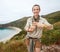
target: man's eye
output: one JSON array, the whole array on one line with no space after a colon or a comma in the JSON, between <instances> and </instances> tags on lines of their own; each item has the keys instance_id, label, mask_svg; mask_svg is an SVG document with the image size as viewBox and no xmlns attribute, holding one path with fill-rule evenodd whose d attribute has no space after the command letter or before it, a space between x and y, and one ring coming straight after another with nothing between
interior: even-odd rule
<instances>
[{"instance_id":1,"label":"man's eye","mask_svg":"<svg viewBox=\"0 0 60 52\"><path fill-rule=\"evenodd\" d=\"M38 8L37 10L39 10Z\"/></svg>"},{"instance_id":2,"label":"man's eye","mask_svg":"<svg viewBox=\"0 0 60 52\"><path fill-rule=\"evenodd\" d=\"M35 8L34 11L36 10Z\"/></svg>"}]
</instances>

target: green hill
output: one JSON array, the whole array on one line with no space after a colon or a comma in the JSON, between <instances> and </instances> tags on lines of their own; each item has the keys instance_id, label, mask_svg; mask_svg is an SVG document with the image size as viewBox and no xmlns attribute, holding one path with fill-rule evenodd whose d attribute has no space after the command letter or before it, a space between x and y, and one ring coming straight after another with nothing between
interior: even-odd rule
<instances>
[{"instance_id":1,"label":"green hill","mask_svg":"<svg viewBox=\"0 0 60 52\"><path fill-rule=\"evenodd\" d=\"M30 18L28 17L24 17L20 19L10 23L6 24L5 25L18 27L22 29L24 28L22 27L24 27L27 20L27 18Z\"/></svg>"},{"instance_id":2,"label":"green hill","mask_svg":"<svg viewBox=\"0 0 60 52\"><path fill-rule=\"evenodd\" d=\"M46 44L47 42L45 42L47 40L46 37L49 38L51 37L51 39L48 40L48 42L50 42L51 41L52 44L54 42L58 40L56 39L58 34L59 35L60 34L60 11L55 12L42 16L47 19L47 21L49 21L49 23L53 24L54 27L54 29L50 31L50 30L44 30L44 32L43 33L44 35L43 36L45 36L45 38L42 37L42 42ZM20 20L14 21L15 22L9 23L9 25L14 26L21 28L23 31L19 33L18 35L14 36L14 38L11 39L23 39L26 34L26 32L23 29L26 23L27 20L30 16L29 17L23 17L22 19L19 19ZM52 38L54 39L51 41ZM50 34L48 35L48 34ZM55 34L53 35L53 34ZM59 39L60 37L58 39ZM55 36L56 35L56 36ZM49 44L49 43L48 44Z\"/></svg>"},{"instance_id":3,"label":"green hill","mask_svg":"<svg viewBox=\"0 0 60 52\"><path fill-rule=\"evenodd\" d=\"M58 12L55 12L48 14L44 16L49 22L53 24L60 21L60 11L56 11Z\"/></svg>"},{"instance_id":4,"label":"green hill","mask_svg":"<svg viewBox=\"0 0 60 52\"><path fill-rule=\"evenodd\" d=\"M0 52L27 52L25 44L23 40L24 36L25 38L26 33L23 29L25 25L27 20L30 16L28 17L24 17L20 19L10 23L4 25L11 26L13 26L21 28L23 31L22 31L18 34L14 36L11 40L7 41L4 45L1 41L0 46ZM43 16L45 18L52 24L53 24L54 28L53 30L44 30L43 32L43 36L42 34L41 40L42 44L49 45L53 44L57 44L57 41L60 46L60 11L56 11L58 12L54 12Z\"/></svg>"},{"instance_id":5,"label":"green hill","mask_svg":"<svg viewBox=\"0 0 60 52\"><path fill-rule=\"evenodd\" d=\"M45 18L52 24L53 24L60 21L60 11L56 11L58 12L54 12L43 16ZM10 23L9 23L5 25L11 26L15 26L20 28L23 29L25 25L27 20L30 16L28 17L24 17L20 19Z\"/></svg>"}]
</instances>

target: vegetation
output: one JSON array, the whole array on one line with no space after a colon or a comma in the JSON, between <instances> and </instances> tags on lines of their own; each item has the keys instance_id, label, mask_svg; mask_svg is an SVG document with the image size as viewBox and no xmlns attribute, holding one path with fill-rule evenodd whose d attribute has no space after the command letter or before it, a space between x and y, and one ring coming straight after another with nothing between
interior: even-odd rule
<instances>
[{"instance_id":1,"label":"vegetation","mask_svg":"<svg viewBox=\"0 0 60 52\"><path fill-rule=\"evenodd\" d=\"M27 18L28 18L30 17L25 17L23 18L18 20L11 23L5 25L14 26L21 28L23 30L18 34L16 35L10 40L5 43L1 42L0 45L0 52L27 52L26 47L24 41L23 37L24 38L26 34L26 33L23 28L24 28L25 24L26 24ZM55 44L58 42L60 45L59 41L60 43L60 11L55 12L47 15L42 16L45 18L52 24L53 24L54 28L55 29L51 30L44 29L43 34L41 38L42 44L48 45ZM17 24L17 25L16 26L16 24Z\"/></svg>"}]
</instances>

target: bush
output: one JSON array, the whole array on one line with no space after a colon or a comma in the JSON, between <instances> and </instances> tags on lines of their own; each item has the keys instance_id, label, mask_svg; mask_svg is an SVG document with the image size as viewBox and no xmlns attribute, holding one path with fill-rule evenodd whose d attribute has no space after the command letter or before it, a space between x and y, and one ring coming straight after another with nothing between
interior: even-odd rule
<instances>
[{"instance_id":1,"label":"bush","mask_svg":"<svg viewBox=\"0 0 60 52\"><path fill-rule=\"evenodd\" d=\"M50 45L55 43L59 40L60 42L60 22L58 22L54 24L54 29L52 30L45 30L44 29L43 34L41 38L42 43L46 45Z\"/></svg>"}]
</instances>

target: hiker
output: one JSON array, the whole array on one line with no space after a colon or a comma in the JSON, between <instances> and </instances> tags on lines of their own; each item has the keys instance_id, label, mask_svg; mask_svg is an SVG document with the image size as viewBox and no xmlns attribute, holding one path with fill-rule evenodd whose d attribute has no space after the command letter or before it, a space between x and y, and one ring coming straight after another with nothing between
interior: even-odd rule
<instances>
[{"instance_id":1,"label":"hiker","mask_svg":"<svg viewBox=\"0 0 60 52\"><path fill-rule=\"evenodd\" d=\"M34 39L33 40L35 43L34 48L34 52L41 52L41 39L40 39L42 35L43 28L45 28L49 30L53 29L53 25L52 25L49 23L48 22L45 18L42 18L39 14L41 10L40 6L38 4L34 4L36 5L33 5L32 10L33 14L34 15L27 19L27 21L26 26L24 28L26 32L27 30L27 35L25 37L25 43L27 47L28 52L30 52L30 39Z\"/></svg>"}]
</instances>

